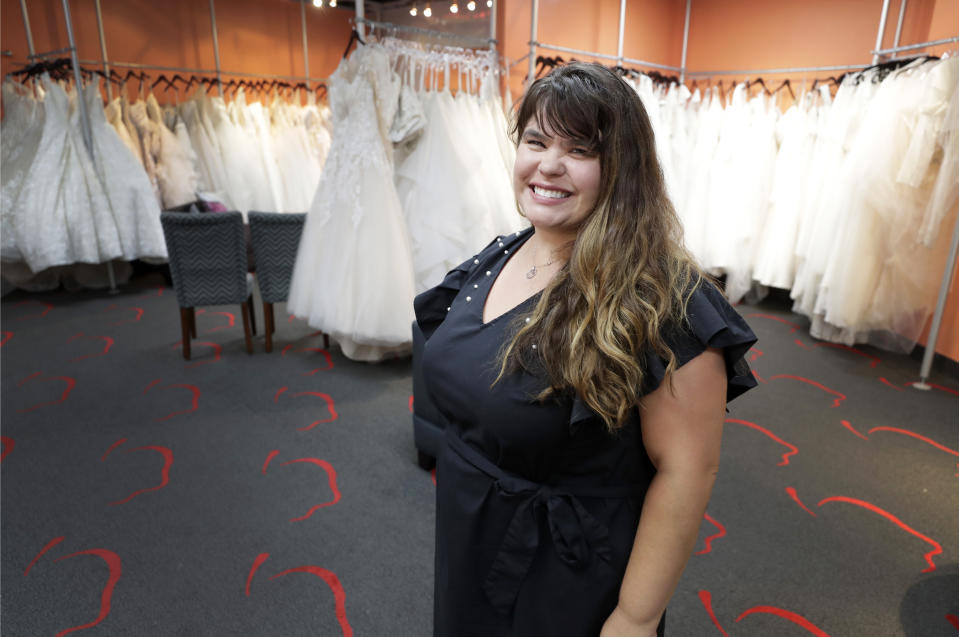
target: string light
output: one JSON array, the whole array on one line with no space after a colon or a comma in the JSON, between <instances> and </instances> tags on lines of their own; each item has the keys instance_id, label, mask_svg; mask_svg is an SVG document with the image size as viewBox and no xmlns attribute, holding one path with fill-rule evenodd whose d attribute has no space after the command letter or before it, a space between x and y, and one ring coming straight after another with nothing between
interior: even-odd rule
<instances>
[{"instance_id":1,"label":"string light","mask_svg":"<svg viewBox=\"0 0 959 637\"><path fill-rule=\"evenodd\" d=\"M427 18L431 17L432 13L431 9L430 4L428 1L423 11L423 15Z\"/></svg>"},{"instance_id":2,"label":"string light","mask_svg":"<svg viewBox=\"0 0 959 637\"><path fill-rule=\"evenodd\" d=\"M337 5L337 0L330 0L329 2L329 6L333 8L335 8Z\"/></svg>"},{"instance_id":3,"label":"string light","mask_svg":"<svg viewBox=\"0 0 959 637\"><path fill-rule=\"evenodd\" d=\"M469 0L468 4L467 2L467 7L470 12L475 11L476 5L476 4L474 0Z\"/></svg>"},{"instance_id":4,"label":"string light","mask_svg":"<svg viewBox=\"0 0 959 637\"><path fill-rule=\"evenodd\" d=\"M418 12L417 7L415 1L414 3L410 9L410 15L414 17L417 16Z\"/></svg>"},{"instance_id":5,"label":"string light","mask_svg":"<svg viewBox=\"0 0 959 637\"><path fill-rule=\"evenodd\" d=\"M322 0L312 0L312 3L314 7L318 8L322 8L323 4L322 5Z\"/></svg>"},{"instance_id":6,"label":"string light","mask_svg":"<svg viewBox=\"0 0 959 637\"><path fill-rule=\"evenodd\" d=\"M459 7L458 9L458 4L454 1L450 6L449 11L454 14L458 13Z\"/></svg>"}]
</instances>

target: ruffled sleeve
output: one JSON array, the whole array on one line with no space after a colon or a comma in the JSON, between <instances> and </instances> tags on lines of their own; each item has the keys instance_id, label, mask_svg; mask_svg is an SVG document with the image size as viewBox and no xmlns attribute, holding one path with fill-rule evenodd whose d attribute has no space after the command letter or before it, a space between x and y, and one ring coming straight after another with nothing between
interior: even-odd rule
<instances>
[{"instance_id":1,"label":"ruffled sleeve","mask_svg":"<svg viewBox=\"0 0 959 637\"><path fill-rule=\"evenodd\" d=\"M668 330L662 335L676 357L678 366L682 366L710 347L719 348L724 355L727 379L727 403L758 384L745 360L745 355L757 339L744 320L713 285L704 281L691 297L688 307L688 326ZM653 392L664 379L667 362L652 352L645 355L645 378L642 390L643 395ZM583 422L600 417L576 394L573 399L569 423L574 430Z\"/></svg>"},{"instance_id":2,"label":"ruffled sleeve","mask_svg":"<svg viewBox=\"0 0 959 637\"><path fill-rule=\"evenodd\" d=\"M757 339L745 321L728 302L717 288L704 280L691 297L688 307L688 324L669 329L662 335L676 357L678 366L682 366L710 347L721 349L725 361L727 380L727 403L757 385L744 356ZM646 378L642 393L647 394L659 387L665 375L666 361L651 352L646 355L645 364Z\"/></svg>"}]
</instances>

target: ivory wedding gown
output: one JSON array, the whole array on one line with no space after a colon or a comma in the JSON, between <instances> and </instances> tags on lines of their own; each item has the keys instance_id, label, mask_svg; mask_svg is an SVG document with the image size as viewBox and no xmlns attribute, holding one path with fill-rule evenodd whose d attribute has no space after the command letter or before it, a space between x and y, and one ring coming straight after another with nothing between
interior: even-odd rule
<instances>
[{"instance_id":1,"label":"ivory wedding gown","mask_svg":"<svg viewBox=\"0 0 959 637\"><path fill-rule=\"evenodd\" d=\"M392 143L388 135L397 107L400 83L390 67L389 56L379 45L362 46L340 64L329 80L329 96L334 126L331 146L305 226L294 267L287 309L338 342L345 356L355 360L374 361L407 352L410 347L414 277L409 238L393 179Z\"/></svg>"}]
</instances>

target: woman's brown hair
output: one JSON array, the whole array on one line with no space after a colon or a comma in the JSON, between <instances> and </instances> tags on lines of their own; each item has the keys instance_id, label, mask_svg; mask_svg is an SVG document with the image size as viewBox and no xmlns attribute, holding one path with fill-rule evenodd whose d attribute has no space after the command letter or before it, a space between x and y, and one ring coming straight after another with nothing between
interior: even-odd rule
<instances>
[{"instance_id":1,"label":"woman's brown hair","mask_svg":"<svg viewBox=\"0 0 959 637\"><path fill-rule=\"evenodd\" d=\"M550 385L537 397L542 400L556 392L575 392L612 430L617 430L640 401L645 377L644 356L650 350L667 362L667 380L676 367L676 358L660 334L665 326L677 326L685 320L687 301L704 276L682 243L682 227L669 198L655 148L654 134L647 113L635 91L613 72L598 64L570 63L531 84L514 119L511 132L517 145L527 124L534 119L540 129L589 145L600 157L601 183L596 206L579 228L569 260L544 290L528 322L517 321L512 339L500 353L500 375L530 366L545 368Z\"/></svg>"}]
</instances>

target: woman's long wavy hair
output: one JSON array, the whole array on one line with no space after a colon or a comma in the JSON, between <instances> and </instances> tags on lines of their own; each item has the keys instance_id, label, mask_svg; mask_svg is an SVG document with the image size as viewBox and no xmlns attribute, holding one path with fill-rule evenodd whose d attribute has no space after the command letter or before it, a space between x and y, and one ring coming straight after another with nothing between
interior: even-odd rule
<instances>
[{"instance_id":1,"label":"woman's long wavy hair","mask_svg":"<svg viewBox=\"0 0 959 637\"><path fill-rule=\"evenodd\" d=\"M705 277L683 245L681 223L667 194L650 121L637 93L613 72L597 64L571 63L534 82L527 92L510 129L517 146L527 124L534 119L540 129L587 144L599 153L601 186L595 207L579 228L569 260L545 288L528 322L520 318L513 327L514 338L501 350L499 377L518 369L545 369L550 385L536 398L544 400L555 392L574 392L604 421L609 430L616 431L640 402L645 372L643 365L645 352L655 352L667 362L667 380L676 367L676 358L660 334L665 325L679 326L685 319L688 299Z\"/></svg>"}]
</instances>

